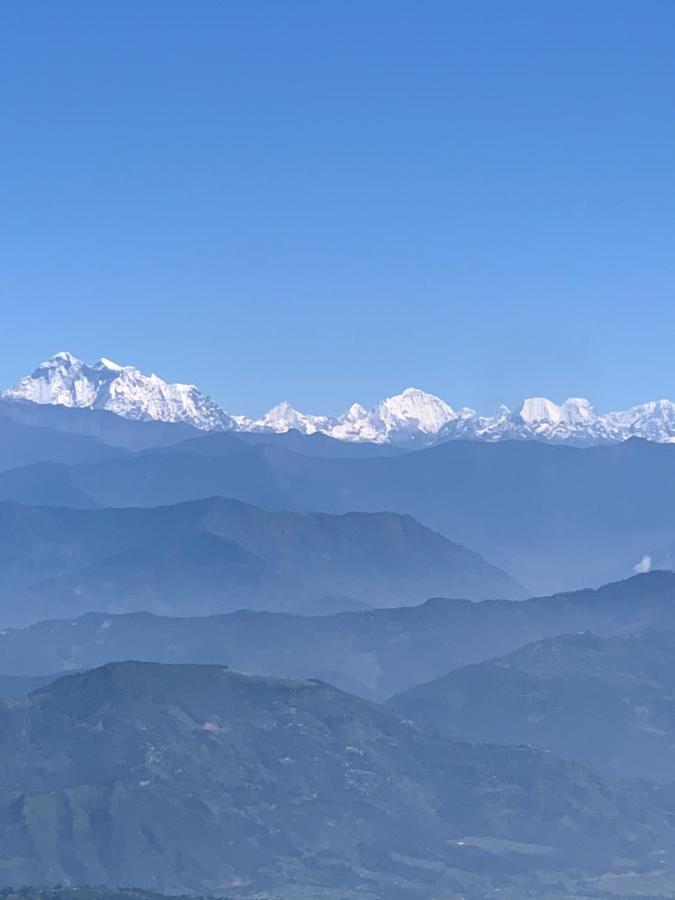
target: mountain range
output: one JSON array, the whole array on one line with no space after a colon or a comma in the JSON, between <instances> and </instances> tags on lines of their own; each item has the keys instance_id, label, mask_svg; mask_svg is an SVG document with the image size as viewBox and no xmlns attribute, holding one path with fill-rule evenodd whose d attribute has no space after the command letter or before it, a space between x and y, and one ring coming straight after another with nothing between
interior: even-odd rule
<instances>
[{"instance_id":1,"label":"mountain range","mask_svg":"<svg viewBox=\"0 0 675 900\"><path fill-rule=\"evenodd\" d=\"M482 599L488 597L522 598L526 592L502 571L488 565L480 556L419 525L413 518L390 513L306 514L267 511L232 500L219 497L164 507L90 510L0 504L0 619L4 624L77 614L91 610L110 612L149 610L161 613L191 615L230 611L244 607L300 610L308 603L313 610L414 603L436 594Z\"/></svg>"},{"instance_id":2,"label":"mountain range","mask_svg":"<svg viewBox=\"0 0 675 900\"><path fill-rule=\"evenodd\" d=\"M633 794L598 778L591 771L542 751L456 742L422 731L389 711L314 680L289 680L239 674L218 666L124 662L61 678L21 699L0 702L0 885L75 883L140 887L168 892L225 893L233 898L341 900L427 900L431 897L486 897L520 875L536 886L542 872L604 874L609 868L632 871L668 862L675 834L655 795Z\"/></svg>"},{"instance_id":3,"label":"mountain range","mask_svg":"<svg viewBox=\"0 0 675 900\"><path fill-rule=\"evenodd\" d=\"M344 513L352 511L405 513L455 543L472 549L537 595L597 585L628 576L655 548L667 546L675 534L675 446L634 439L618 445L588 448L549 445L534 441L475 442L458 440L411 452L372 456L373 445L348 445L323 436L305 437L294 431L294 451L283 445L286 434L259 442L221 431L150 450L68 465L51 461L0 472L0 499L24 504L61 505L84 508L167 505L216 496L233 498L272 511ZM342 455L324 455L317 438L331 447L344 448ZM305 454L303 443L313 445Z\"/></svg>"},{"instance_id":4,"label":"mountain range","mask_svg":"<svg viewBox=\"0 0 675 900\"><path fill-rule=\"evenodd\" d=\"M59 352L0 395L6 400L110 411L127 418L186 424L204 431L218 430L283 433L293 429L305 434L321 433L345 442L426 445L447 440L536 440L585 446L620 442L635 436L658 442L675 442L675 403L664 399L639 405L626 410L599 414L585 398L569 398L560 405L543 397L527 398L515 411L503 405L494 416L484 416L469 408L454 409L439 397L411 387L368 408L356 403L340 416L304 414L283 401L259 419L229 414L195 386L187 384L169 384L154 374L146 375L133 366L122 366L104 358L90 365L66 352Z\"/></svg>"},{"instance_id":5,"label":"mountain range","mask_svg":"<svg viewBox=\"0 0 675 900\"><path fill-rule=\"evenodd\" d=\"M675 661L675 573L648 569L673 563L675 451L666 429L646 440L592 428L586 402L527 401L517 415L501 411L504 427L480 432L470 410L456 414L439 399L411 389L369 411L354 406L342 420L301 416L285 405L257 423L226 414L193 386L174 386L103 359L91 367L62 353L0 399L0 727L0 890L3 885L96 883L95 896L123 885L244 900L502 900L675 896L675 768L672 763ZM634 569L646 573L593 590L549 592L627 575Z\"/></svg>"},{"instance_id":6,"label":"mountain range","mask_svg":"<svg viewBox=\"0 0 675 900\"><path fill-rule=\"evenodd\" d=\"M414 607L383 608L319 616L246 610L224 615L180 618L139 613L115 615L90 613L74 618L47 621L23 628L4 628L0 634L1 673L8 675L32 676L99 666L107 662L133 659L171 663L210 662L268 675L319 678L358 695L380 701L458 669L508 654L528 643L565 634L588 631L607 637L620 636L653 627L675 630L675 573L653 572L601 588L520 601L481 601L436 598Z\"/></svg>"}]
</instances>

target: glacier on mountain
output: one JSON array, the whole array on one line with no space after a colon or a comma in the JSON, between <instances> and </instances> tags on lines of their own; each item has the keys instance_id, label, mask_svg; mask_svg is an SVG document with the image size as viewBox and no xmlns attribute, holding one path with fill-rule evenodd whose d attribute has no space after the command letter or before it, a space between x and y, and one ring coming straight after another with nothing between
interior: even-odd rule
<instances>
[{"instance_id":1,"label":"glacier on mountain","mask_svg":"<svg viewBox=\"0 0 675 900\"><path fill-rule=\"evenodd\" d=\"M344 414L336 416L314 415L300 412L284 401L257 419L227 413L193 384L169 384L154 374L146 375L133 366L122 366L104 357L92 366L63 351L40 365L34 372L0 394L3 399L86 408L105 409L127 418L187 423L203 431L261 432L282 433L294 429L306 435L319 433L347 442L399 443L414 446L426 446L447 440L475 440L479 441L532 440L583 446L622 442L634 436L661 443L675 443L675 404L667 399L650 402L621 411L598 414L588 400L574 396L559 405L544 396L525 399L515 411L502 405L494 416L484 416L467 407L456 410L439 397L411 387L368 408L355 402Z\"/></svg>"}]
</instances>

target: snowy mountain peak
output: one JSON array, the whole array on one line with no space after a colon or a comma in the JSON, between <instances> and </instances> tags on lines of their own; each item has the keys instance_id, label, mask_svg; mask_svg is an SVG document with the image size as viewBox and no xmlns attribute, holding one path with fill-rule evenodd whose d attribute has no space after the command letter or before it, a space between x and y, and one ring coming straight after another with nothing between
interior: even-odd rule
<instances>
[{"instance_id":1,"label":"snowy mountain peak","mask_svg":"<svg viewBox=\"0 0 675 900\"><path fill-rule=\"evenodd\" d=\"M252 427L245 430L265 430L283 433L292 429L298 430L304 434L312 434L319 430L321 423L327 421L325 417L318 417L306 415L298 411L287 401L282 401L266 413L262 418L251 423Z\"/></svg>"},{"instance_id":2,"label":"snowy mountain peak","mask_svg":"<svg viewBox=\"0 0 675 900\"><path fill-rule=\"evenodd\" d=\"M124 367L102 356L92 368L97 369L104 369L113 372L117 372L121 371Z\"/></svg>"},{"instance_id":3,"label":"snowy mountain peak","mask_svg":"<svg viewBox=\"0 0 675 900\"><path fill-rule=\"evenodd\" d=\"M48 366L51 364L56 364L63 363L71 365L77 364L78 365L83 365L82 361L78 359L68 352L66 351L62 351L55 354L43 363L42 366Z\"/></svg>"},{"instance_id":4,"label":"snowy mountain peak","mask_svg":"<svg viewBox=\"0 0 675 900\"><path fill-rule=\"evenodd\" d=\"M568 398L560 406L547 398L536 397L524 400L518 413L523 422L530 426L559 425L563 423L574 426L591 423L597 418L593 407L586 398Z\"/></svg>"},{"instance_id":5,"label":"snowy mountain peak","mask_svg":"<svg viewBox=\"0 0 675 900\"><path fill-rule=\"evenodd\" d=\"M416 388L406 388L402 393L385 399L369 410L358 404L353 404L344 415L332 420L328 433L339 439L351 441L365 441L384 443L401 441L424 440L439 433L446 423L458 416L442 399Z\"/></svg>"},{"instance_id":6,"label":"snowy mountain peak","mask_svg":"<svg viewBox=\"0 0 675 900\"><path fill-rule=\"evenodd\" d=\"M406 388L401 394L386 399L379 404L377 408L383 421L391 426L403 423L407 426L413 426L425 434L437 434L444 425L456 418L456 414L452 408L440 398L416 388Z\"/></svg>"},{"instance_id":7,"label":"snowy mountain peak","mask_svg":"<svg viewBox=\"0 0 675 900\"><path fill-rule=\"evenodd\" d=\"M543 397L532 397L524 400L519 411L520 418L526 423L531 425L539 422L558 423L563 419L563 411L561 407L548 399Z\"/></svg>"},{"instance_id":8,"label":"snowy mountain peak","mask_svg":"<svg viewBox=\"0 0 675 900\"><path fill-rule=\"evenodd\" d=\"M268 411L267 415L273 416L283 416L297 414L297 411L292 406L289 401L282 401Z\"/></svg>"},{"instance_id":9,"label":"snowy mountain peak","mask_svg":"<svg viewBox=\"0 0 675 900\"><path fill-rule=\"evenodd\" d=\"M586 398L568 398L562 405L563 417L566 421L575 424L590 423L597 417L593 406Z\"/></svg>"},{"instance_id":10,"label":"snowy mountain peak","mask_svg":"<svg viewBox=\"0 0 675 900\"><path fill-rule=\"evenodd\" d=\"M320 431L327 434L329 424L333 421L328 417L307 415L297 410L287 401L283 401L272 408L259 419L252 420L244 416L234 416L234 423L236 430L247 432L265 432L284 433L290 430L296 430L306 435L310 435Z\"/></svg>"},{"instance_id":11,"label":"snowy mountain peak","mask_svg":"<svg viewBox=\"0 0 675 900\"><path fill-rule=\"evenodd\" d=\"M353 403L344 415L343 418L348 421L357 421L368 415L368 411L365 407L358 403Z\"/></svg>"},{"instance_id":12,"label":"snowy mountain peak","mask_svg":"<svg viewBox=\"0 0 675 900\"><path fill-rule=\"evenodd\" d=\"M402 391L400 395L395 395L395 397L390 399L404 398L408 397L417 399L428 398L435 400L441 399L433 395L429 394L418 388L412 387L408 387Z\"/></svg>"},{"instance_id":13,"label":"snowy mountain peak","mask_svg":"<svg viewBox=\"0 0 675 900\"><path fill-rule=\"evenodd\" d=\"M92 366L66 352L60 352L44 362L29 376L25 377L0 395L3 399L32 401L36 403L108 410L128 418L186 423L203 430L222 430L232 428L232 419L208 397L200 392L193 385L169 384L154 374L149 376L130 366L123 367L103 357Z\"/></svg>"},{"instance_id":14,"label":"snowy mountain peak","mask_svg":"<svg viewBox=\"0 0 675 900\"><path fill-rule=\"evenodd\" d=\"M295 428L305 434L320 432L341 440L384 443L394 441L407 441L437 434L445 423L456 416L452 409L439 398L415 388L408 388L400 394L386 399L370 409L354 402L343 415L333 417L301 413L286 402L281 403L270 410L260 419L253 421L238 416L235 423L239 430L270 431L283 432Z\"/></svg>"},{"instance_id":15,"label":"snowy mountain peak","mask_svg":"<svg viewBox=\"0 0 675 900\"><path fill-rule=\"evenodd\" d=\"M668 416L672 415L675 410L675 404L671 401L667 399L662 399L657 401L653 401L633 408L633 411L639 411L644 413L664 415Z\"/></svg>"}]
</instances>

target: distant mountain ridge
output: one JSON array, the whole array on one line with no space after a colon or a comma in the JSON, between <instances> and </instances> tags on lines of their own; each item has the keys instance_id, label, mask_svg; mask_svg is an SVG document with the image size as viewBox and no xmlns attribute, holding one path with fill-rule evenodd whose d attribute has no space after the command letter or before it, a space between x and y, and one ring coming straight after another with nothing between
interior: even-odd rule
<instances>
[{"instance_id":1,"label":"distant mountain ridge","mask_svg":"<svg viewBox=\"0 0 675 900\"><path fill-rule=\"evenodd\" d=\"M89 611L120 612L145 610L182 615L224 612L245 608L297 610L308 603L333 609L341 603L370 606L408 604L439 593L451 596L523 598L525 591L504 572L489 565L477 554L451 542L408 517L391 513L309 514L270 512L233 500L213 498L165 507L89 510L0 504L0 623L14 623Z\"/></svg>"},{"instance_id":2,"label":"distant mountain ridge","mask_svg":"<svg viewBox=\"0 0 675 900\"><path fill-rule=\"evenodd\" d=\"M503 405L494 416L484 416L467 407L456 410L437 396L412 387L367 409L356 402L339 417L301 413L284 400L259 419L228 413L192 384L169 384L154 374L145 375L133 366L123 366L103 358L92 366L63 351L41 364L36 370L0 394L0 398L80 408L104 409L130 419L183 423L207 432L217 430L281 433L294 429L305 435L320 433L346 442L385 444L427 444L450 440L535 440L584 446L622 442L634 436L661 443L675 443L675 403L666 399L649 402L626 410L598 414L586 398L569 398L559 405L544 397L527 398L515 411Z\"/></svg>"},{"instance_id":3,"label":"distant mountain ridge","mask_svg":"<svg viewBox=\"0 0 675 900\"><path fill-rule=\"evenodd\" d=\"M509 653L530 642L566 634L588 631L607 636L625 635L652 627L675 630L675 573L655 572L593 590L529 599L521 602L432 599L416 607L383 608L318 617L259 611L243 611L216 616L180 618L137 613L118 615L91 612L80 617L46 621L21 629L6 628L0 631L0 673L27 676L94 667L111 661L133 659L163 662L209 662L270 675L320 678L343 689L374 700L384 700L394 694L446 675L450 671Z\"/></svg>"},{"instance_id":4,"label":"distant mountain ridge","mask_svg":"<svg viewBox=\"0 0 675 900\"><path fill-rule=\"evenodd\" d=\"M96 438L54 428L27 424L2 414L3 408L0 404L0 471L45 462L72 464L118 458L124 455L124 451L120 448L108 446Z\"/></svg>"},{"instance_id":5,"label":"distant mountain ridge","mask_svg":"<svg viewBox=\"0 0 675 900\"><path fill-rule=\"evenodd\" d=\"M379 458L370 452L379 445L341 443L323 436L303 437L296 432L298 443L329 442L346 449L341 458L305 454L284 448L281 434L270 441L250 442L226 431L114 459L74 465L46 463L0 472L0 500L36 505L90 507L158 506L217 496L233 498L268 510L323 511L329 513L390 511L409 515L455 543L474 549L537 595L601 584L626 577L654 548L667 545L675 532L675 445L634 440L604 447L580 448L529 441L478 442L454 440L414 452L399 453L391 444Z\"/></svg>"},{"instance_id":6,"label":"distant mountain ridge","mask_svg":"<svg viewBox=\"0 0 675 900\"><path fill-rule=\"evenodd\" d=\"M46 428L79 436L93 438L110 447L135 451L161 446L167 446L203 434L199 429L182 422L165 422L154 419L131 419L103 409L70 407L58 404L44 404L0 395L0 416L33 429L35 438L39 429ZM258 439L264 436L255 434ZM354 447L345 443L345 447Z\"/></svg>"}]
</instances>

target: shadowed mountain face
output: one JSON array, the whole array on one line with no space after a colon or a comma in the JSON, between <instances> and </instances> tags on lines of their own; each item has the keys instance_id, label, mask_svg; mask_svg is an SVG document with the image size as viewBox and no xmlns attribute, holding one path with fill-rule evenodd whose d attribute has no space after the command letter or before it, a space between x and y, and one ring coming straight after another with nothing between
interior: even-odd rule
<instances>
[{"instance_id":1,"label":"shadowed mountain face","mask_svg":"<svg viewBox=\"0 0 675 900\"><path fill-rule=\"evenodd\" d=\"M481 598L492 596L521 597L524 592L504 573L488 565L482 558L421 526L409 517L385 513L343 515L271 513L234 501L215 499L151 509L80 510L63 508L40 508L0 504L1 616L5 623L76 614L89 610L120 612L149 609L158 612L183 614L225 611L246 607L293 609L309 603L344 597L347 606L354 602L371 605L418 602L432 594Z\"/></svg>"},{"instance_id":2,"label":"shadowed mountain face","mask_svg":"<svg viewBox=\"0 0 675 900\"><path fill-rule=\"evenodd\" d=\"M540 752L451 742L426 735L383 710L322 683L243 676L215 666L171 666L124 663L61 679L20 700L0 704L0 884L67 882L126 885L173 891L225 892L237 897L285 896L391 898L446 896L471 880L486 887L490 876L569 866L603 869L619 856L638 864L675 837L659 813L611 788L582 768Z\"/></svg>"},{"instance_id":3,"label":"shadowed mountain face","mask_svg":"<svg viewBox=\"0 0 675 900\"><path fill-rule=\"evenodd\" d=\"M186 424L127 419L108 411L72 408L59 405L39 404L25 401L0 398L0 416L34 429L46 428L76 436L93 438L108 446L136 451L178 443L199 434L197 430ZM27 465L31 460L25 457L18 465Z\"/></svg>"},{"instance_id":4,"label":"shadowed mountain face","mask_svg":"<svg viewBox=\"0 0 675 900\"><path fill-rule=\"evenodd\" d=\"M635 636L602 638L589 634L568 635L533 643L507 656L459 669L431 682L413 688L391 699L391 706L401 714L449 735L474 740L536 745L566 757L576 759L606 775L668 781L675 780L675 633L658 630Z\"/></svg>"},{"instance_id":5,"label":"shadowed mountain face","mask_svg":"<svg viewBox=\"0 0 675 900\"><path fill-rule=\"evenodd\" d=\"M475 443L459 441L389 458L330 458L291 452L280 445L250 444L228 434L215 434L116 460L70 467L37 465L30 471L0 473L0 498L32 503L51 502L56 495L72 506L152 506L218 495L235 498L270 509L321 510L332 513L387 510L408 514L457 543L475 548L535 592L574 588L625 577L650 549L668 544L675 530L675 446L633 441L615 446L584 449L545 445L534 442Z\"/></svg>"},{"instance_id":6,"label":"shadowed mountain face","mask_svg":"<svg viewBox=\"0 0 675 900\"><path fill-rule=\"evenodd\" d=\"M313 617L264 612L245 612L201 618L175 618L147 615L85 615L77 619L44 622L25 629L0 632L0 658L4 673L29 675L92 667L111 661L131 658L169 662L206 662L226 664L237 669L274 675L322 678L346 690L377 700L446 674L449 670L502 655L533 641L560 634L590 630L603 635L621 635L653 625L675 627L675 574L654 572L599 589L517 602L503 601L432 600L418 606Z\"/></svg>"},{"instance_id":7,"label":"shadowed mountain face","mask_svg":"<svg viewBox=\"0 0 675 900\"><path fill-rule=\"evenodd\" d=\"M8 470L36 463L47 462L70 464L93 462L118 458L125 455L123 450L106 445L96 438L57 430L51 427L32 427L1 414L2 406L0 401L0 471Z\"/></svg>"}]
</instances>

